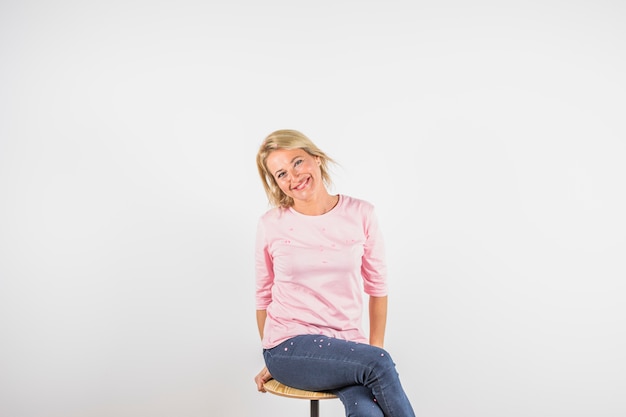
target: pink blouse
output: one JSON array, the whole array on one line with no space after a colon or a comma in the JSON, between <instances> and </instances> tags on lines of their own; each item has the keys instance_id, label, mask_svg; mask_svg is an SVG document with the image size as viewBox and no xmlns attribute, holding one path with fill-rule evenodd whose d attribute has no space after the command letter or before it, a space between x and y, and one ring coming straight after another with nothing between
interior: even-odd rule
<instances>
[{"instance_id":1,"label":"pink blouse","mask_svg":"<svg viewBox=\"0 0 626 417\"><path fill-rule=\"evenodd\" d=\"M262 344L264 348L271 348L296 335L309 334L319 334L359 342L369 342L362 331L363 293L379 297L387 295L386 271L384 243L372 205L365 201L341 195L338 203L330 212L317 216L304 215L292 209L272 208L259 219L256 243L256 308L267 312Z\"/></svg>"}]
</instances>

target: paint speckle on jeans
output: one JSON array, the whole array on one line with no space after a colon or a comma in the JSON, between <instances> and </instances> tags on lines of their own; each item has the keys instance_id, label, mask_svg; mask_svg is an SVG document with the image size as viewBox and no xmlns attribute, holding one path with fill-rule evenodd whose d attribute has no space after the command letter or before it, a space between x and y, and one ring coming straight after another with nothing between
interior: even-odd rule
<instances>
[{"instance_id":1,"label":"paint speckle on jeans","mask_svg":"<svg viewBox=\"0 0 626 417\"><path fill-rule=\"evenodd\" d=\"M320 348L322 348L322 345L319 345Z\"/></svg>"},{"instance_id":2,"label":"paint speckle on jeans","mask_svg":"<svg viewBox=\"0 0 626 417\"><path fill-rule=\"evenodd\" d=\"M284 351L288 351L288 348L286 347L285 346Z\"/></svg>"},{"instance_id":3,"label":"paint speckle on jeans","mask_svg":"<svg viewBox=\"0 0 626 417\"><path fill-rule=\"evenodd\" d=\"M385 355L382 353L381 353L380 357L381 355L381 357Z\"/></svg>"}]
</instances>

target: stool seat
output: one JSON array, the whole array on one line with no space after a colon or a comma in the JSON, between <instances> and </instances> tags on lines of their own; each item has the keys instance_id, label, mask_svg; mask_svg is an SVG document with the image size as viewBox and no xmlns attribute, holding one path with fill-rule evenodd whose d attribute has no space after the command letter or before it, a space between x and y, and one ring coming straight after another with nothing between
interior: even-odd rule
<instances>
[{"instance_id":1,"label":"stool seat","mask_svg":"<svg viewBox=\"0 0 626 417\"><path fill-rule=\"evenodd\" d=\"M329 392L322 392L302 390L287 386L274 379L272 379L264 383L264 387L266 391L276 395L290 398L310 400L310 417L319 417L319 400L337 398L337 396Z\"/></svg>"},{"instance_id":2,"label":"stool seat","mask_svg":"<svg viewBox=\"0 0 626 417\"><path fill-rule=\"evenodd\" d=\"M276 395L293 398L313 400L332 399L338 397L330 392L324 392L310 391L293 388L283 384L274 379L272 379L263 384L266 391Z\"/></svg>"}]
</instances>

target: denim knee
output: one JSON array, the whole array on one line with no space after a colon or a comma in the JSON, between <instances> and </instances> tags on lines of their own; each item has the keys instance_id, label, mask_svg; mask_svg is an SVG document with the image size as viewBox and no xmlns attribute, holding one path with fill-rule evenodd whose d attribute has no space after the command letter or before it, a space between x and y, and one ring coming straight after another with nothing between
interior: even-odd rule
<instances>
[{"instance_id":1,"label":"denim knee","mask_svg":"<svg viewBox=\"0 0 626 417\"><path fill-rule=\"evenodd\" d=\"M354 385L339 389L334 392L340 399L343 404L345 409L346 417L384 417L384 414L373 395L370 389L362 385Z\"/></svg>"},{"instance_id":2,"label":"denim knee","mask_svg":"<svg viewBox=\"0 0 626 417\"><path fill-rule=\"evenodd\" d=\"M397 372L395 368L395 364L392 359L388 352L381 348L376 350L376 351L370 359L369 365L371 370L370 376L376 379L379 379L384 377L391 373L392 376L397 376Z\"/></svg>"}]
</instances>

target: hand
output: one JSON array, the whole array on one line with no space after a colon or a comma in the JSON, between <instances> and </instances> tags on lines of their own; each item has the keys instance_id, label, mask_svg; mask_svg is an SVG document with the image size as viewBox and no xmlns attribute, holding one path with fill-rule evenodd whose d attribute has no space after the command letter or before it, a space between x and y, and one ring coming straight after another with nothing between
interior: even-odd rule
<instances>
[{"instance_id":1,"label":"hand","mask_svg":"<svg viewBox=\"0 0 626 417\"><path fill-rule=\"evenodd\" d=\"M267 368L268 367L264 367L255 377L254 379L257 386L258 391L261 392L266 392L263 386L264 383L272 379L272 377L270 373Z\"/></svg>"}]
</instances>

